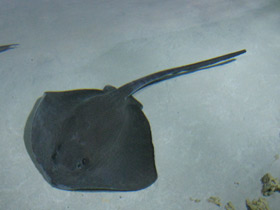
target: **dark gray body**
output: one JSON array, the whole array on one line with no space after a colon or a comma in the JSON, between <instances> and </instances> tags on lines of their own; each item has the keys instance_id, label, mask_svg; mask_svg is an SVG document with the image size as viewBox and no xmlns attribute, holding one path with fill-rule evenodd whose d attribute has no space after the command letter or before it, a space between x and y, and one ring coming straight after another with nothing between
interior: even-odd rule
<instances>
[{"instance_id":1,"label":"dark gray body","mask_svg":"<svg viewBox=\"0 0 280 210\"><path fill-rule=\"evenodd\" d=\"M197 63L159 72L128 83L117 89L111 86L107 86L102 90L91 89L85 90L76 90L57 92L46 92L42 97L38 99L28 119L25 130L25 142L28 152L37 168L48 182L55 187L68 190L116 190L125 191L142 189L150 185L157 179L157 175L154 158L154 151L149 123L142 110L142 105L131 95L140 89L153 83L183 74L189 73L222 64L221 61L227 62L235 56L242 54L245 50Z\"/></svg>"}]
</instances>

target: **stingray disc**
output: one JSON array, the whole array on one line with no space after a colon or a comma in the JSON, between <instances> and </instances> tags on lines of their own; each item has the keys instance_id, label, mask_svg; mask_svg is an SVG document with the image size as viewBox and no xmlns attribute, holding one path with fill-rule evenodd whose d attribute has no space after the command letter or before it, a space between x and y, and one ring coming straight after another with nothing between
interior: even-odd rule
<instances>
[{"instance_id":1,"label":"stingray disc","mask_svg":"<svg viewBox=\"0 0 280 210\"><path fill-rule=\"evenodd\" d=\"M142 111L142 105L131 96L126 101L118 96L118 91L103 91L102 90L77 90L61 92L46 92L38 101L34 107L29 120L29 135L26 133L26 145L34 163L47 181L53 186L61 189L74 190L119 190L123 191L132 190L138 190L146 187L150 185L157 179L157 176L154 159L154 153L149 122Z\"/></svg>"}]
</instances>

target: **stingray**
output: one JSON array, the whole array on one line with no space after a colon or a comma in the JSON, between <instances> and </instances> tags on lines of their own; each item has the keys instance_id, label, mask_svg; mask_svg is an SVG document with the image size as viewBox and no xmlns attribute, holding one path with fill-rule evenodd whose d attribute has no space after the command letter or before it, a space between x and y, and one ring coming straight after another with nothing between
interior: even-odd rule
<instances>
[{"instance_id":1,"label":"stingray","mask_svg":"<svg viewBox=\"0 0 280 210\"><path fill-rule=\"evenodd\" d=\"M13 49L17 46L19 45L17 44L10 44L6 45L0 45L0 53L8 50Z\"/></svg>"},{"instance_id":2,"label":"stingray","mask_svg":"<svg viewBox=\"0 0 280 210\"><path fill-rule=\"evenodd\" d=\"M26 148L33 162L46 181L54 187L66 190L91 190L130 191L139 190L150 186L157 178L157 174L154 157L154 150L149 122L142 110L142 105L132 95L141 89L151 84L182 75L224 64L233 61L235 56L245 53L246 49L196 63L157 72L128 83L118 88L107 85L103 90L95 89L86 89L46 92L36 102L27 120L24 137Z\"/></svg>"}]
</instances>

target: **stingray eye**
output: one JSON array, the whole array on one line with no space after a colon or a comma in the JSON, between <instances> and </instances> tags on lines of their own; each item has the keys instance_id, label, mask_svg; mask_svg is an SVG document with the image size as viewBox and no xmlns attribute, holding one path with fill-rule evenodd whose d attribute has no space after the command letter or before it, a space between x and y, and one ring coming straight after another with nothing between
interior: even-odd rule
<instances>
[{"instance_id":1,"label":"stingray eye","mask_svg":"<svg viewBox=\"0 0 280 210\"><path fill-rule=\"evenodd\" d=\"M89 159L87 158L83 158L82 160L82 164L85 165L87 165L89 163Z\"/></svg>"},{"instance_id":2,"label":"stingray eye","mask_svg":"<svg viewBox=\"0 0 280 210\"><path fill-rule=\"evenodd\" d=\"M58 153L61 149L61 146L63 145L59 144L53 153L51 157L51 159L52 159L55 164L57 160L57 158Z\"/></svg>"},{"instance_id":3,"label":"stingray eye","mask_svg":"<svg viewBox=\"0 0 280 210\"><path fill-rule=\"evenodd\" d=\"M81 169L85 167L89 162L89 159L87 158L82 158L82 160L80 161L78 161L77 166L76 164L77 169Z\"/></svg>"},{"instance_id":4,"label":"stingray eye","mask_svg":"<svg viewBox=\"0 0 280 210\"><path fill-rule=\"evenodd\" d=\"M54 152L51 157L51 158L55 163L57 158L57 154L58 153Z\"/></svg>"},{"instance_id":5,"label":"stingray eye","mask_svg":"<svg viewBox=\"0 0 280 210\"><path fill-rule=\"evenodd\" d=\"M78 168L76 169L81 169L82 167L82 166L81 162L78 162L76 167Z\"/></svg>"}]
</instances>

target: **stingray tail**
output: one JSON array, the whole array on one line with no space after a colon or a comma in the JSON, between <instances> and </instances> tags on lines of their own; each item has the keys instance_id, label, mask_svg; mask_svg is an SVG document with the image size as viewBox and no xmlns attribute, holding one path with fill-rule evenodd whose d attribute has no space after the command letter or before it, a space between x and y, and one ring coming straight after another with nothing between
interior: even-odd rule
<instances>
[{"instance_id":1,"label":"stingray tail","mask_svg":"<svg viewBox=\"0 0 280 210\"><path fill-rule=\"evenodd\" d=\"M18 44L10 44L6 45L1 45L0 48L0 53L6 51L10 49L14 49L17 45L18 47Z\"/></svg>"},{"instance_id":2,"label":"stingray tail","mask_svg":"<svg viewBox=\"0 0 280 210\"><path fill-rule=\"evenodd\" d=\"M193 73L193 72L206 69L225 64L231 62L235 60L234 57L235 57L242 54L246 52L246 49L213 58L199 62L183 66L181 66L157 72L141 78L128 83L120 87L119 90L123 95L127 97L133 94L139 90L149 85L168 79L184 74Z\"/></svg>"}]
</instances>

